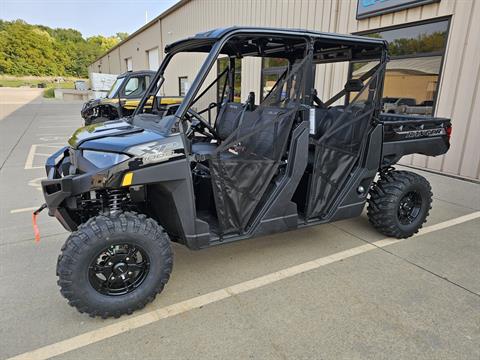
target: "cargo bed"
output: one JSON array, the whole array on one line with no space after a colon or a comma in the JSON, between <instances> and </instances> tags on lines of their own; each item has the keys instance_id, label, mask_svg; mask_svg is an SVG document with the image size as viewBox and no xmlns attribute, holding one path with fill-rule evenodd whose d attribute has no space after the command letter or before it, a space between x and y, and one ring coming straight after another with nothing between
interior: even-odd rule
<instances>
[{"instance_id":1,"label":"cargo bed","mask_svg":"<svg viewBox=\"0 0 480 360\"><path fill-rule=\"evenodd\" d=\"M383 124L384 135L384 139L382 151L383 165L391 165L397 162L402 156L416 153L431 156L437 156L446 153L450 145L451 123L450 119L419 115L406 115L381 113L378 118L379 122Z\"/></svg>"}]
</instances>

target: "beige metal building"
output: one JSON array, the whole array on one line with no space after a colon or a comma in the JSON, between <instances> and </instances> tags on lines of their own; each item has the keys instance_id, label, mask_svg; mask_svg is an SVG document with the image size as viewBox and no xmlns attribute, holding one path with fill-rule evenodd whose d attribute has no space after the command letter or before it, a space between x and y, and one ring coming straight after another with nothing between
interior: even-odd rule
<instances>
[{"instance_id":1,"label":"beige metal building","mask_svg":"<svg viewBox=\"0 0 480 360\"><path fill-rule=\"evenodd\" d=\"M234 25L303 28L327 32L352 33L383 37L391 43L391 61L388 67L385 86L385 96L391 112L433 113L437 116L450 117L453 124L452 147L447 155L433 158L416 155L402 159L402 163L472 179L480 180L480 108L480 1L475 0L236 0L182 0L134 33L96 61L90 67L90 71L116 74L129 70L156 69L161 61L165 45L177 40L210 29ZM245 98L249 90L262 95L276 73L274 68L258 59L241 61L241 99ZM171 68L166 75L174 79L166 84L166 91L171 95L181 95L194 77L201 59L194 61L185 61ZM329 96L343 87L347 64L338 66L326 66L316 73L316 86L320 96Z\"/></svg>"}]
</instances>

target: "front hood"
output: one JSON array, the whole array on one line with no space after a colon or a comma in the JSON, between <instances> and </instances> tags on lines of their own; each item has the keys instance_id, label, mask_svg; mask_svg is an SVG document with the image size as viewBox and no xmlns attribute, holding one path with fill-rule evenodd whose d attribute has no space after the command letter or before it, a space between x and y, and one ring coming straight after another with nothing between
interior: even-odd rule
<instances>
[{"instance_id":1,"label":"front hood","mask_svg":"<svg viewBox=\"0 0 480 360\"><path fill-rule=\"evenodd\" d=\"M102 100L103 99L100 98L96 99L92 99L88 101L84 104L84 108L90 108L96 106L100 104Z\"/></svg>"},{"instance_id":2,"label":"front hood","mask_svg":"<svg viewBox=\"0 0 480 360\"><path fill-rule=\"evenodd\" d=\"M165 137L156 132L133 125L121 119L118 120L95 124L77 129L68 142L71 147L75 149L86 149L110 152L124 152L130 147L150 142L157 141L164 139Z\"/></svg>"},{"instance_id":3,"label":"front hood","mask_svg":"<svg viewBox=\"0 0 480 360\"><path fill-rule=\"evenodd\" d=\"M85 111L96 107L100 105L111 105L116 106L118 103L118 98L100 98L96 99L92 99L83 104L82 111Z\"/></svg>"}]
</instances>

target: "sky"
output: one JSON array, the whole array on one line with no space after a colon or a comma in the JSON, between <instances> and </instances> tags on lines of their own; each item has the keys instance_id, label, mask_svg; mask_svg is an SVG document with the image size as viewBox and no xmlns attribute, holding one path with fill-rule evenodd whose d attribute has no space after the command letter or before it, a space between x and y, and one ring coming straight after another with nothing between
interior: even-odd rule
<instances>
[{"instance_id":1,"label":"sky","mask_svg":"<svg viewBox=\"0 0 480 360\"><path fill-rule=\"evenodd\" d=\"M114 35L118 32L126 32L131 34L145 24L146 11L148 22L179 1L177 0L134 0L128 1L122 0L9 0L0 0L0 20L10 20L21 19L31 24L45 25L51 27L72 28L81 32L84 37L99 35L109 36Z\"/></svg>"}]
</instances>

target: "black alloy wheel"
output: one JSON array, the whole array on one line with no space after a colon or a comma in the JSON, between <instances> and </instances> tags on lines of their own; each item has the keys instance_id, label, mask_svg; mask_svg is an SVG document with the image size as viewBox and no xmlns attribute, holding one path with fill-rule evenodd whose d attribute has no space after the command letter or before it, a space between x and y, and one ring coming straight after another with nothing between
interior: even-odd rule
<instances>
[{"instance_id":1,"label":"black alloy wheel","mask_svg":"<svg viewBox=\"0 0 480 360\"><path fill-rule=\"evenodd\" d=\"M149 258L146 253L141 247L129 244L113 244L101 251L99 255L95 257L89 267L89 276L90 284L101 294L113 296L126 294L131 292L141 285L148 273L150 266Z\"/></svg>"},{"instance_id":2,"label":"black alloy wheel","mask_svg":"<svg viewBox=\"0 0 480 360\"><path fill-rule=\"evenodd\" d=\"M420 213L422 204L422 200L421 196L418 192L414 191L410 191L402 197L399 203L397 216L401 224L408 225L413 223Z\"/></svg>"}]
</instances>

